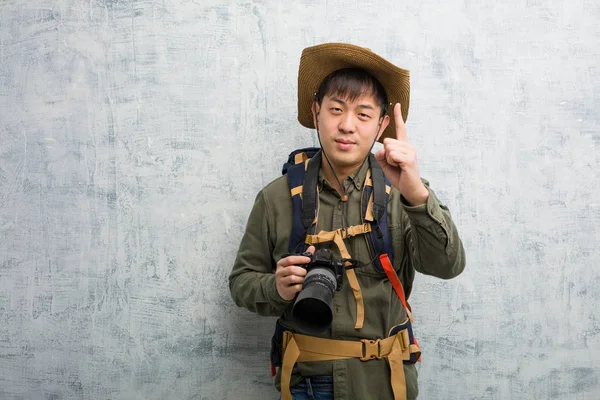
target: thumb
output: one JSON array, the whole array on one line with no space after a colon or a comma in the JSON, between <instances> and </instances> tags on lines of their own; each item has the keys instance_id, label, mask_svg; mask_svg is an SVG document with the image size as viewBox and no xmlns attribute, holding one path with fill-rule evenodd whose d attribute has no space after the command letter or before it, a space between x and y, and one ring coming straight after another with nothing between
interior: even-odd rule
<instances>
[{"instance_id":1,"label":"thumb","mask_svg":"<svg viewBox=\"0 0 600 400\"><path fill-rule=\"evenodd\" d=\"M314 245L313 247L312 245L307 249L307 253L308 252L314 255L316 249Z\"/></svg>"},{"instance_id":2,"label":"thumb","mask_svg":"<svg viewBox=\"0 0 600 400\"><path fill-rule=\"evenodd\" d=\"M385 168L387 166L386 153L385 149L379 149L374 155L376 161L380 164L382 168Z\"/></svg>"}]
</instances>

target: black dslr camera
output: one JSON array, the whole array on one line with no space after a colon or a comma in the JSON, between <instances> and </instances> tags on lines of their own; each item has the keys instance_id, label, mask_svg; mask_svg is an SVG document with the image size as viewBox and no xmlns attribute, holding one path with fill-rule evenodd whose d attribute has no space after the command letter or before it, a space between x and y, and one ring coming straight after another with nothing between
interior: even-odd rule
<instances>
[{"instance_id":1,"label":"black dslr camera","mask_svg":"<svg viewBox=\"0 0 600 400\"><path fill-rule=\"evenodd\" d=\"M317 334L323 332L330 326L333 316L333 299L335 291L339 291L342 285L345 267L343 261L336 258L330 249L318 249L314 255L307 252L298 254L312 259L309 263L301 266L307 270L302 289L299 293L292 308L292 315L299 329L308 334Z\"/></svg>"}]
</instances>

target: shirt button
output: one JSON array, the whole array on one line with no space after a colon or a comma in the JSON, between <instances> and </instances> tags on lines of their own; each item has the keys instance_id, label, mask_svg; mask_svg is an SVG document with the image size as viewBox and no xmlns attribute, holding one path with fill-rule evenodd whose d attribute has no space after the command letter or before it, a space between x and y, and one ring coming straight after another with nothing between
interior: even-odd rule
<instances>
[{"instance_id":1,"label":"shirt button","mask_svg":"<svg viewBox=\"0 0 600 400\"><path fill-rule=\"evenodd\" d=\"M341 210L342 206L341 204L338 204L337 208L339 209L337 210Z\"/></svg>"}]
</instances>

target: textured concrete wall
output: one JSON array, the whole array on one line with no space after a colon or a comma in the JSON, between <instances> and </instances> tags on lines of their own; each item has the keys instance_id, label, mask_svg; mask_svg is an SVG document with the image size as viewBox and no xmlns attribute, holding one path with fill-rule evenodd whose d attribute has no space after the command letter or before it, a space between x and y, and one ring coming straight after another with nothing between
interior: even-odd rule
<instances>
[{"instance_id":1,"label":"textured concrete wall","mask_svg":"<svg viewBox=\"0 0 600 400\"><path fill-rule=\"evenodd\" d=\"M260 319L231 304L226 280L256 191L277 176L285 154L295 147L316 144L314 134L296 123L296 72L301 48L325 41L348 41L368 47L412 72L412 98L408 137L418 148L422 172L452 211L467 248L468 268L462 276L449 282L418 276L412 301L417 317L416 330L425 354L419 367L422 399L600 399L600 255L597 248L600 237L600 6L593 0L475 2L430 0L402 3L371 1L120 0L0 0L0 399L264 399L278 396L271 385L267 356L272 319Z\"/></svg>"}]
</instances>

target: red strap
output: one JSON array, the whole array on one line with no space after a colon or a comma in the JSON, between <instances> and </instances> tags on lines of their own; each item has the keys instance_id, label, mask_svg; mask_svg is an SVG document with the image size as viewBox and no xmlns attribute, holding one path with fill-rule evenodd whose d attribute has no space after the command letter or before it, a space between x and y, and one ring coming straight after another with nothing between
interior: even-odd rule
<instances>
[{"instance_id":1,"label":"red strap","mask_svg":"<svg viewBox=\"0 0 600 400\"><path fill-rule=\"evenodd\" d=\"M270 362L271 372L272 377L275 377L276 375L276 371L275 366L271 363Z\"/></svg>"},{"instance_id":2,"label":"red strap","mask_svg":"<svg viewBox=\"0 0 600 400\"><path fill-rule=\"evenodd\" d=\"M406 311L408 317L409 315L409 309L408 309L402 285L395 271L392 266L387 254L381 254L380 257L380 261L388 278L390 281ZM412 337L416 345L419 346L416 338ZM421 357L416 361L421 362Z\"/></svg>"},{"instance_id":3,"label":"red strap","mask_svg":"<svg viewBox=\"0 0 600 400\"><path fill-rule=\"evenodd\" d=\"M381 254L379 258L382 265L386 274L398 296L408 315L409 315L409 311L407 305L405 296L402 285L395 271L392 266L387 254Z\"/></svg>"}]
</instances>

